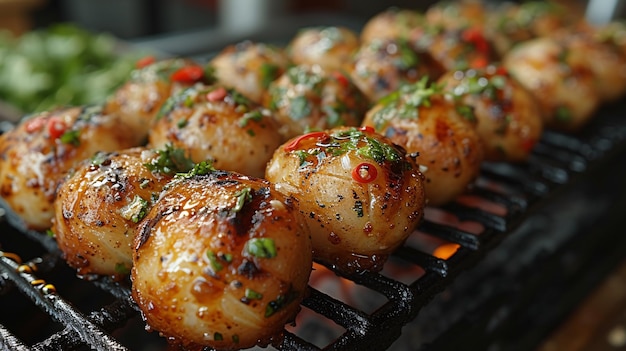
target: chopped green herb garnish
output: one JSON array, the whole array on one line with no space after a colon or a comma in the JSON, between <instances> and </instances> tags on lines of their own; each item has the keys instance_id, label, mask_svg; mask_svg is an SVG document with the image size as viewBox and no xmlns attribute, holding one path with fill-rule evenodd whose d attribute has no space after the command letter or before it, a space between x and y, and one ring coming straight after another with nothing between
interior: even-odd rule
<instances>
[{"instance_id":1,"label":"chopped green herb garnish","mask_svg":"<svg viewBox=\"0 0 626 351\"><path fill-rule=\"evenodd\" d=\"M251 289L247 288L246 289L244 295L246 299L253 300L257 300L262 298L263 296L263 295Z\"/></svg>"},{"instance_id":2,"label":"chopped green herb garnish","mask_svg":"<svg viewBox=\"0 0 626 351\"><path fill-rule=\"evenodd\" d=\"M144 165L151 171L171 175L176 173L185 172L193 169L195 165L191 159L186 156L186 151L180 148L176 148L171 144L167 144L164 149L156 151L159 156Z\"/></svg>"},{"instance_id":3,"label":"chopped green herb garnish","mask_svg":"<svg viewBox=\"0 0 626 351\"><path fill-rule=\"evenodd\" d=\"M55 233L50 229L48 229L47 228L46 233L49 237L53 238L55 237Z\"/></svg>"},{"instance_id":4,"label":"chopped green herb garnish","mask_svg":"<svg viewBox=\"0 0 626 351\"><path fill-rule=\"evenodd\" d=\"M70 144L76 146L80 145L80 140L79 135L80 137L80 131L78 130L70 130L63 133L60 137L60 141L65 144Z\"/></svg>"},{"instance_id":5,"label":"chopped green herb garnish","mask_svg":"<svg viewBox=\"0 0 626 351\"><path fill-rule=\"evenodd\" d=\"M235 333L232 337L233 344L234 343L236 344L239 343L240 340L238 335L236 334Z\"/></svg>"},{"instance_id":6,"label":"chopped green herb garnish","mask_svg":"<svg viewBox=\"0 0 626 351\"><path fill-rule=\"evenodd\" d=\"M221 333L217 332L215 332L214 335L214 340L217 341L222 341L223 339L223 337Z\"/></svg>"},{"instance_id":7,"label":"chopped green herb garnish","mask_svg":"<svg viewBox=\"0 0 626 351\"><path fill-rule=\"evenodd\" d=\"M460 115L466 119L471 122L475 122L478 120L477 119L474 113L474 109L472 106L466 105L456 105L456 110Z\"/></svg>"},{"instance_id":8,"label":"chopped green herb garnish","mask_svg":"<svg viewBox=\"0 0 626 351\"><path fill-rule=\"evenodd\" d=\"M160 109L155 118L157 120L173 111L175 108L181 104L184 104L184 106L190 107L194 102L198 92L194 87L190 87L181 91L177 94L170 96L163 104Z\"/></svg>"},{"instance_id":9,"label":"chopped green herb garnish","mask_svg":"<svg viewBox=\"0 0 626 351\"><path fill-rule=\"evenodd\" d=\"M269 86L272 81L276 79L280 71L280 67L277 65L269 63L263 63L260 68L261 79L261 83L263 88L267 88Z\"/></svg>"},{"instance_id":10,"label":"chopped green herb garnish","mask_svg":"<svg viewBox=\"0 0 626 351\"><path fill-rule=\"evenodd\" d=\"M259 110L254 110L246 113L239 119L238 124L241 128L247 126L248 122L251 120L256 122L260 122L263 118L263 113Z\"/></svg>"},{"instance_id":11,"label":"chopped green herb garnish","mask_svg":"<svg viewBox=\"0 0 626 351\"><path fill-rule=\"evenodd\" d=\"M117 274L120 274L125 275L129 273L130 273L130 266L129 268L126 264L119 262L117 264L116 262L114 269Z\"/></svg>"},{"instance_id":12,"label":"chopped green herb garnish","mask_svg":"<svg viewBox=\"0 0 626 351\"><path fill-rule=\"evenodd\" d=\"M271 258L276 257L277 253L275 245L274 240L270 238L252 238L246 242L245 247L246 251L253 256L260 258Z\"/></svg>"},{"instance_id":13,"label":"chopped green herb garnish","mask_svg":"<svg viewBox=\"0 0 626 351\"><path fill-rule=\"evenodd\" d=\"M108 159L108 154L104 152L96 152L91 158L91 164L95 166L99 166L106 162Z\"/></svg>"},{"instance_id":14,"label":"chopped green herb garnish","mask_svg":"<svg viewBox=\"0 0 626 351\"><path fill-rule=\"evenodd\" d=\"M289 298L289 299L282 295L280 295L274 300L269 302L267 306L266 305L265 316L266 318L270 317L282 308L289 302L290 302L291 298Z\"/></svg>"},{"instance_id":15,"label":"chopped green herb garnish","mask_svg":"<svg viewBox=\"0 0 626 351\"><path fill-rule=\"evenodd\" d=\"M235 206L231 211L235 213L241 211L246 202L251 200L252 198L252 193L250 192L254 191L249 187L246 187L234 194L237 199Z\"/></svg>"},{"instance_id":16,"label":"chopped green herb garnish","mask_svg":"<svg viewBox=\"0 0 626 351\"><path fill-rule=\"evenodd\" d=\"M312 110L311 106L307 98L303 95L299 95L291 99L291 104L289 110L289 114L290 118L296 120L303 119L310 115Z\"/></svg>"},{"instance_id":17,"label":"chopped green herb garnish","mask_svg":"<svg viewBox=\"0 0 626 351\"><path fill-rule=\"evenodd\" d=\"M183 128L187 126L188 122L188 120L186 119L182 119L177 122L177 127L179 128Z\"/></svg>"},{"instance_id":18,"label":"chopped green herb garnish","mask_svg":"<svg viewBox=\"0 0 626 351\"><path fill-rule=\"evenodd\" d=\"M560 106L556 109L555 113L555 117L558 122L570 122L573 118L571 110L564 106Z\"/></svg>"},{"instance_id":19,"label":"chopped green herb garnish","mask_svg":"<svg viewBox=\"0 0 626 351\"><path fill-rule=\"evenodd\" d=\"M120 210L120 214L123 218L127 220L131 220L133 223L137 223L143 219L147 213L149 208L149 202L137 195L136 194L131 202Z\"/></svg>"},{"instance_id":20,"label":"chopped green herb garnish","mask_svg":"<svg viewBox=\"0 0 626 351\"><path fill-rule=\"evenodd\" d=\"M209 262L210 267L214 273L219 271L223 269L223 268L222 264L218 261L217 255L212 251L207 249L206 256Z\"/></svg>"}]
</instances>

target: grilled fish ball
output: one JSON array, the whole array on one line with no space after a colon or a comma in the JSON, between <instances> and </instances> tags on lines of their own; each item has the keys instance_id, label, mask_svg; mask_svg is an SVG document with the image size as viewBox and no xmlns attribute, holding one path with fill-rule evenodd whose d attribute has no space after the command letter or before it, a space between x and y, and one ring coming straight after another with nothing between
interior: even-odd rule
<instances>
[{"instance_id":1,"label":"grilled fish ball","mask_svg":"<svg viewBox=\"0 0 626 351\"><path fill-rule=\"evenodd\" d=\"M270 85L264 105L273 111L275 117L281 125L280 132L286 139L302 134L309 129L327 129L339 126L359 126L363 117L369 106L369 101L352 82L349 77L338 71L324 71L318 66L299 65L291 67L284 75Z\"/></svg>"},{"instance_id":2,"label":"grilled fish ball","mask_svg":"<svg viewBox=\"0 0 626 351\"><path fill-rule=\"evenodd\" d=\"M455 30L484 25L489 10L483 1L479 0L464 0L462 1L441 1L429 7L425 12L424 16L428 25L440 27L448 29Z\"/></svg>"},{"instance_id":3,"label":"grilled fish ball","mask_svg":"<svg viewBox=\"0 0 626 351\"><path fill-rule=\"evenodd\" d=\"M541 37L549 36L561 29L575 25L579 20L578 16L574 15L572 11L558 3L549 1L530 1L520 4L516 4L512 2L504 2L493 10L488 12L485 26L486 34L496 50L501 57L505 55L513 48L520 43L533 39Z\"/></svg>"},{"instance_id":4,"label":"grilled fish ball","mask_svg":"<svg viewBox=\"0 0 626 351\"><path fill-rule=\"evenodd\" d=\"M266 179L276 184L277 189L298 199L300 212L306 217L311 232L315 258L346 272L379 271L392 251L401 245L418 224L423 215L424 199L423 178L414 159L407 156L403 150L369 128L340 127L326 131L309 133L292 139L277 149L267 168Z\"/></svg>"},{"instance_id":5,"label":"grilled fish ball","mask_svg":"<svg viewBox=\"0 0 626 351\"><path fill-rule=\"evenodd\" d=\"M491 65L484 69L473 69L462 71L451 72L443 76L438 82L458 105L456 109L468 118L477 120L477 131L483 142L485 149L485 160L517 162L526 160L543 131L543 123L538 105L531 93L522 86L500 65Z\"/></svg>"},{"instance_id":6,"label":"grilled fish ball","mask_svg":"<svg viewBox=\"0 0 626 351\"><path fill-rule=\"evenodd\" d=\"M360 39L363 44L368 44L374 41L383 41L391 39L395 40L400 39L407 39L411 30L424 24L424 18L423 14L415 10L392 7L375 15L366 22L360 33Z\"/></svg>"},{"instance_id":7,"label":"grilled fish ball","mask_svg":"<svg viewBox=\"0 0 626 351\"><path fill-rule=\"evenodd\" d=\"M312 65L316 64L329 71L342 70L352 59L353 54L359 48L360 44L358 36L355 32L345 27L328 26L330 27L314 27L306 28L298 32L289 44L287 52L292 62L297 65Z\"/></svg>"},{"instance_id":8,"label":"grilled fish ball","mask_svg":"<svg viewBox=\"0 0 626 351\"><path fill-rule=\"evenodd\" d=\"M118 114L130 125L140 143L145 143L149 128L166 99L185 87L192 85L198 82L211 83L214 79L208 69L188 59L177 58L156 61L152 62L148 61L142 66L132 72L130 79L114 92L104 105L104 114Z\"/></svg>"},{"instance_id":9,"label":"grilled fish ball","mask_svg":"<svg viewBox=\"0 0 626 351\"><path fill-rule=\"evenodd\" d=\"M259 177L263 176L266 164L272 156L274 150L281 144L283 139L279 133L278 123L273 119L268 110L260 107L236 91L216 85L209 86L198 85L186 89L171 97L165 104L149 133L149 145L153 148L161 149L170 144L176 148L183 149L195 163L211 159L214 167Z\"/></svg>"},{"instance_id":10,"label":"grilled fish ball","mask_svg":"<svg viewBox=\"0 0 626 351\"><path fill-rule=\"evenodd\" d=\"M58 183L62 180L66 173L83 160L88 158L98 151L112 151L137 146L137 140L124 119L116 115L103 115L98 107L73 107L39 113L25 119L14 129L0 135L0 196L21 219L28 229L43 231L50 228L54 213L53 204L56 194Z\"/></svg>"},{"instance_id":11,"label":"grilled fish ball","mask_svg":"<svg viewBox=\"0 0 626 351\"><path fill-rule=\"evenodd\" d=\"M603 42L594 37L591 33L585 32L563 31L556 34L557 40L567 46L569 55L578 57L574 60L584 63L590 69L594 78L594 86L599 95L600 103L614 101L623 96L626 91L626 56L622 55L616 48L609 43Z\"/></svg>"},{"instance_id":12,"label":"grilled fish ball","mask_svg":"<svg viewBox=\"0 0 626 351\"><path fill-rule=\"evenodd\" d=\"M257 103L261 103L265 91L270 83L281 75L289 65L289 60L287 55L283 49L264 43L257 43L250 41L245 41L235 45L231 45L225 48L215 57L208 63L214 68L215 75L219 83L229 88L235 89L249 99Z\"/></svg>"},{"instance_id":13,"label":"grilled fish ball","mask_svg":"<svg viewBox=\"0 0 626 351\"><path fill-rule=\"evenodd\" d=\"M569 131L575 131L579 129L590 119L600 103L600 98L595 86L594 74L584 58L585 53L580 53L571 50L567 43L561 42L553 37L543 37L524 42L518 45L503 58L503 65L525 88L533 94L541 109L544 123L547 128Z\"/></svg>"},{"instance_id":14,"label":"grilled fish ball","mask_svg":"<svg viewBox=\"0 0 626 351\"><path fill-rule=\"evenodd\" d=\"M410 153L419 153L419 163L425 177L425 191L428 204L434 206L442 205L451 201L466 190L469 185L477 178L484 155L483 144L475 128L475 123L467 119L458 112L455 104L447 100L437 86L424 79L416 84L403 86L400 90L384 98L366 114L363 125L372 127L377 131L405 149Z\"/></svg>"},{"instance_id":15,"label":"grilled fish ball","mask_svg":"<svg viewBox=\"0 0 626 351\"><path fill-rule=\"evenodd\" d=\"M208 174L201 172L176 180L166 187L161 197L140 225L137 233L132 272L132 296L140 308L149 327L185 346L202 345L220 350L249 348L256 344L265 345L282 332L285 324L291 322L300 308L299 304L305 295L312 264L310 233L303 218L297 210L295 200L278 193L269 182L223 171L216 171Z\"/></svg>"},{"instance_id":16,"label":"grilled fish ball","mask_svg":"<svg viewBox=\"0 0 626 351\"><path fill-rule=\"evenodd\" d=\"M374 103L383 97L395 91L401 86L405 84L415 83L425 76L436 79L442 75L445 71L441 65L433 59L427 51L417 51L415 46L405 39L389 39L387 40L378 40L363 44L356 53L349 72L352 79L362 92Z\"/></svg>"},{"instance_id":17,"label":"grilled fish ball","mask_svg":"<svg viewBox=\"0 0 626 351\"><path fill-rule=\"evenodd\" d=\"M464 70L470 68L484 68L490 63L496 60L496 55L491 45L486 38L481 27L477 26L460 29L452 29L422 26L412 31L410 38L411 45L415 46L418 52L428 52L432 58L442 66L445 71Z\"/></svg>"},{"instance_id":18,"label":"grilled fish ball","mask_svg":"<svg viewBox=\"0 0 626 351\"><path fill-rule=\"evenodd\" d=\"M136 227L158 197L164 186L172 178L176 168L168 168L166 164L189 164L175 158L176 154L173 149L155 150L140 147L123 150L118 152L96 153L91 159L83 161L61 185L54 205L55 213L53 229L57 241L67 263L77 269L79 275L86 276L92 274L114 276L121 278L129 273L132 263L132 244ZM184 168L179 171L189 171Z\"/></svg>"}]
</instances>

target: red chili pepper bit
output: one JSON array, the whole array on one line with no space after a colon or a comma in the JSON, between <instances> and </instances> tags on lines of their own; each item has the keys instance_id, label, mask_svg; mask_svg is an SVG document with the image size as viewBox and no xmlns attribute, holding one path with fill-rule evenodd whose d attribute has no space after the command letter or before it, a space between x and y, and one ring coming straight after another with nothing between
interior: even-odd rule
<instances>
[{"instance_id":1,"label":"red chili pepper bit","mask_svg":"<svg viewBox=\"0 0 626 351\"><path fill-rule=\"evenodd\" d=\"M288 152L296 149L300 143L302 141L306 139L313 138L320 139L327 138L328 134L325 132L312 132L297 137L295 138L290 142L284 146L284 150Z\"/></svg>"},{"instance_id":2,"label":"red chili pepper bit","mask_svg":"<svg viewBox=\"0 0 626 351\"><path fill-rule=\"evenodd\" d=\"M508 71L505 66L499 65L498 65L495 71L495 74L498 75L506 76L508 75Z\"/></svg>"},{"instance_id":3,"label":"red chili pepper bit","mask_svg":"<svg viewBox=\"0 0 626 351\"><path fill-rule=\"evenodd\" d=\"M188 84L192 84L201 80L204 76L204 70L202 67L195 65L188 65L190 66L185 66L175 71L171 76L172 81Z\"/></svg>"},{"instance_id":4,"label":"red chili pepper bit","mask_svg":"<svg viewBox=\"0 0 626 351\"><path fill-rule=\"evenodd\" d=\"M213 90L206 94L206 97L208 101L213 102L222 101L226 96L228 92L227 91L224 87L218 87L217 89Z\"/></svg>"},{"instance_id":5,"label":"red chili pepper bit","mask_svg":"<svg viewBox=\"0 0 626 351\"><path fill-rule=\"evenodd\" d=\"M463 31L462 35L462 39L473 44L479 52L484 53L489 53L490 50L488 41L484 37L482 32L480 28L475 27L469 28Z\"/></svg>"},{"instance_id":6,"label":"red chili pepper bit","mask_svg":"<svg viewBox=\"0 0 626 351\"><path fill-rule=\"evenodd\" d=\"M335 71L333 72L332 73L332 77L339 82L340 85L345 88L349 86L350 82L346 76L340 72L339 71Z\"/></svg>"},{"instance_id":7,"label":"red chili pepper bit","mask_svg":"<svg viewBox=\"0 0 626 351\"><path fill-rule=\"evenodd\" d=\"M56 139L62 136L65 132L67 128L67 127L64 121L58 117L53 117L48 120L47 126L47 130L49 135L51 139Z\"/></svg>"},{"instance_id":8,"label":"red chili pepper bit","mask_svg":"<svg viewBox=\"0 0 626 351\"><path fill-rule=\"evenodd\" d=\"M359 132L360 131L368 133L375 133L375 129L373 127L369 126L362 126L359 128Z\"/></svg>"},{"instance_id":9,"label":"red chili pepper bit","mask_svg":"<svg viewBox=\"0 0 626 351\"><path fill-rule=\"evenodd\" d=\"M476 57L470 62L470 67L475 69L479 69L487 67L488 63L489 63L488 59L484 56L482 55L480 55Z\"/></svg>"},{"instance_id":10,"label":"red chili pepper bit","mask_svg":"<svg viewBox=\"0 0 626 351\"><path fill-rule=\"evenodd\" d=\"M148 66L156 62L156 58L153 56L149 55L139 59L136 63L136 68L140 69Z\"/></svg>"},{"instance_id":11,"label":"red chili pepper bit","mask_svg":"<svg viewBox=\"0 0 626 351\"><path fill-rule=\"evenodd\" d=\"M42 129L45 123L45 121L44 117L35 117L37 118L32 118L27 121L26 121L24 126L27 133L33 133Z\"/></svg>"},{"instance_id":12,"label":"red chili pepper bit","mask_svg":"<svg viewBox=\"0 0 626 351\"><path fill-rule=\"evenodd\" d=\"M352 177L356 182L361 183L368 183L374 181L377 177L377 171L376 167L372 164L368 163L361 163L355 167L352 171Z\"/></svg>"}]
</instances>

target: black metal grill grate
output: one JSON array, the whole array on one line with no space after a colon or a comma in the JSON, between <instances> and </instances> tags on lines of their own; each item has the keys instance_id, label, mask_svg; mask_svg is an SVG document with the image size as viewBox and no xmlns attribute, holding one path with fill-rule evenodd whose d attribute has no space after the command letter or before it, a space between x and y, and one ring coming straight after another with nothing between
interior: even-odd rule
<instances>
[{"instance_id":1,"label":"black metal grill grate","mask_svg":"<svg viewBox=\"0 0 626 351\"><path fill-rule=\"evenodd\" d=\"M578 136L572 136L555 132L546 132L527 164L487 163L468 197L474 197L497 205L498 211L483 210L461 200L438 210L456 221L473 223L483 229L477 234L453 224L427 218L418 229L421 234L443 242L457 243L460 247L448 260L439 259L409 242L394 253L392 260L406 271L417 273L407 278L399 279L385 272L332 277L337 280L349 281L384 297L384 302L371 313L332 296L313 284L310 288L310 295L303 301L303 308L332 321L342 330L327 343L311 340L289 327L275 348L287 350L380 350L388 347L400 336L403 326L415 319L421 309L466 269L478 263L548 198L556 196L592 168L610 161L626 149L626 120L617 112L625 110L625 104L621 103L601 110L596 120ZM134 349L136 344L131 341L153 335L147 344L164 346L166 342L154 334L143 331L141 327L129 330L132 319L141 323L137 309L129 297L129 285L102 278L87 282L75 277L73 271L66 266L53 239L43 234L21 230L10 213L6 213L0 226L0 306L3 310L0 322L0 348L16 350L60 350L86 349L119 350ZM13 320L22 312L33 308L18 306L14 301L27 305L36 305L49 320L42 323L47 331L42 333ZM72 292L87 289L88 297L76 298ZM17 315L7 316L4 312L7 308Z\"/></svg>"}]
</instances>

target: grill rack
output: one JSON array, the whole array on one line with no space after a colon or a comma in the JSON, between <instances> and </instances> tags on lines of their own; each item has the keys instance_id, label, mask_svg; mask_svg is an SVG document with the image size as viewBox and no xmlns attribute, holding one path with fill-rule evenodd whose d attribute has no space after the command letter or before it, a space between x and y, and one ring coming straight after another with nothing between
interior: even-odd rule
<instances>
[{"instance_id":1,"label":"grill rack","mask_svg":"<svg viewBox=\"0 0 626 351\"><path fill-rule=\"evenodd\" d=\"M445 206L441 209L461 220L479 223L484 229L479 235L448 225L425 219L418 229L428 236L460 245L459 250L445 261L408 244L397 250L391 258L420 268L424 271L407 284L381 273L345 274L335 272L340 277L383 295L388 301L371 313L365 312L310 286L310 294L301 304L346 330L328 344L320 346L286 329L283 337L273 345L280 350L378 350L388 348L400 335L403 327L417 316L421 308L447 287L463 271L472 267L509 235L549 198L566 189L588 170L611 160L613 155L620 154L626 149L626 123L618 112L626 109L626 101L603 107L595 119L581 134L574 136L546 130L527 164L486 163L470 195L500 205L506 209L504 216L457 202ZM0 234L0 298L16 290L50 317L61 329L44 336L42 341L27 342L8 326L0 323L0 347L15 350L68 350L77 349L124 350L130 349L115 336L128 321L139 317L139 311L131 299L129 284L115 282L103 276L86 283L97 288L95 294L108 296L109 302L88 312L62 293L53 271L64 270L65 264L53 238L41 233L24 230L19 221L9 210L5 212ZM5 240L14 237L23 238L31 244L25 252L1 251L12 244ZM81 280L73 276L73 271L66 269L61 280ZM22 256L31 258L22 262ZM493 183L500 190L494 190Z\"/></svg>"}]
</instances>

